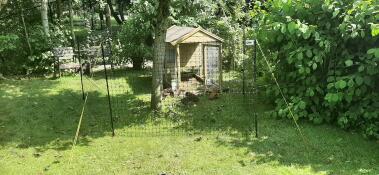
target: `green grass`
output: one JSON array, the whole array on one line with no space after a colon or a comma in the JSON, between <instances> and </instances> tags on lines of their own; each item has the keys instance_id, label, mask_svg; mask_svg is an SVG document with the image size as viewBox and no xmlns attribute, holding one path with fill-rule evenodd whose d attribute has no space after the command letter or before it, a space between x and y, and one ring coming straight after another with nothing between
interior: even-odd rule
<instances>
[{"instance_id":1,"label":"green grass","mask_svg":"<svg viewBox=\"0 0 379 175\"><path fill-rule=\"evenodd\" d=\"M72 141L74 137L82 106L79 77L64 77L58 80L37 79L29 80L10 80L0 81L0 174L158 174L164 172L171 174L369 174L379 174L379 143L363 139L360 134L346 132L330 126L324 125L317 126L306 123L300 124L309 144L304 143L291 121L274 119L268 117L263 113L271 108L266 105L255 101L249 103L241 96L224 95L220 99L211 101L203 97L199 103L184 106L179 104L176 99L166 99L164 111L157 116L151 113L149 107L150 76L145 72L130 71L110 80L115 119L116 137L111 137L104 79L99 76L92 81L85 79L85 90L89 93L78 144L72 148ZM251 126L253 122L249 109L255 109L259 114L259 138L255 138Z\"/></svg>"}]
</instances>

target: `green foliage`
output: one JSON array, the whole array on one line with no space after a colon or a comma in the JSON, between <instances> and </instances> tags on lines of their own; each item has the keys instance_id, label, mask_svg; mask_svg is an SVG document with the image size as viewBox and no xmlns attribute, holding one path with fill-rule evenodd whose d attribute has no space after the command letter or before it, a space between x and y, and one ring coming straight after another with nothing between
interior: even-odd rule
<instances>
[{"instance_id":1,"label":"green foliage","mask_svg":"<svg viewBox=\"0 0 379 175\"><path fill-rule=\"evenodd\" d=\"M119 37L121 45L121 50L120 50L123 60L130 60L133 64L133 68L137 69L141 69L142 63L146 60L152 60L152 42L153 42L151 26L136 15L132 17L127 19L123 25L120 34L119 32Z\"/></svg>"},{"instance_id":2,"label":"green foliage","mask_svg":"<svg viewBox=\"0 0 379 175\"><path fill-rule=\"evenodd\" d=\"M4 35L6 36L0 35L0 53L6 51L14 50L17 46L16 46L18 39L19 39L17 35L12 34L10 35Z\"/></svg>"},{"instance_id":3,"label":"green foliage","mask_svg":"<svg viewBox=\"0 0 379 175\"><path fill-rule=\"evenodd\" d=\"M374 14L378 9L374 1L355 1L351 0L341 1L320 1L316 0L302 1L287 1L276 0L268 2L269 12L264 12L260 22L262 27L260 39L265 48L271 48L278 56L270 61L276 62L275 70L285 95L290 100L290 107L285 105L275 86L270 92L276 95L277 115L283 117L289 117L289 108L293 110L297 118L306 118L315 123L329 122L334 123L345 129L360 129L366 136L379 138L379 93L378 89L379 73L378 65L379 61L378 36L378 25L373 23L378 19Z\"/></svg>"}]
</instances>

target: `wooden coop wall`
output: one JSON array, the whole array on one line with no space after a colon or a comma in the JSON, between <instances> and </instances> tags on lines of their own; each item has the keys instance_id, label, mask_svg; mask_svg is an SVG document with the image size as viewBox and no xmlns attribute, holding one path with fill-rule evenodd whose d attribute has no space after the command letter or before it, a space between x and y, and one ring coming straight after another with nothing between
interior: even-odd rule
<instances>
[{"instance_id":1,"label":"wooden coop wall","mask_svg":"<svg viewBox=\"0 0 379 175\"><path fill-rule=\"evenodd\" d=\"M180 64L182 71L188 71L192 69L199 69L199 71L202 67L203 58L202 57L202 49L201 44L197 43L192 43L194 44L180 44Z\"/></svg>"}]
</instances>

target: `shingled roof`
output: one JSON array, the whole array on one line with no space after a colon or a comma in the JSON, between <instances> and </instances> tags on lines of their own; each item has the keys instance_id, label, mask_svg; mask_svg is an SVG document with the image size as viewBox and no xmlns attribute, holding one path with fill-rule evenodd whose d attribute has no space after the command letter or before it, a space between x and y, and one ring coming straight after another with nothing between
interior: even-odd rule
<instances>
[{"instance_id":1,"label":"shingled roof","mask_svg":"<svg viewBox=\"0 0 379 175\"><path fill-rule=\"evenodd\" d=\"M221 42L223 42L223 39L212 33L200 27L197 28L189 27L174 26L176 25L172 26L168 29L167 30L165 42L172 43L170 44L175 45L186 39L190 37L194 34L200 31L217 40Z\"/></svg>"}]
</instances>

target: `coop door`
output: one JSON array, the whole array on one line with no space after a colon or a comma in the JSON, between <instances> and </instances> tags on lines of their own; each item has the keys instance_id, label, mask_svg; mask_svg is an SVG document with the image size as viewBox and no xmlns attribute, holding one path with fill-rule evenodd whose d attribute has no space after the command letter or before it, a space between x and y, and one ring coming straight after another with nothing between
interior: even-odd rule
<instances>
[{"instance_id":1,"label":"coop door","mask_svg":"<svg viewBox=\"0 0 379 175\"><path fill-rule=\"evenodd\" d=\"M206 82L205 80L206 85L214 85L218 86L219 80L219 74L220 76L219 69L219 47L217 46L207 46L205 47L206 59Z\"/></svg>"}]
</instances>

